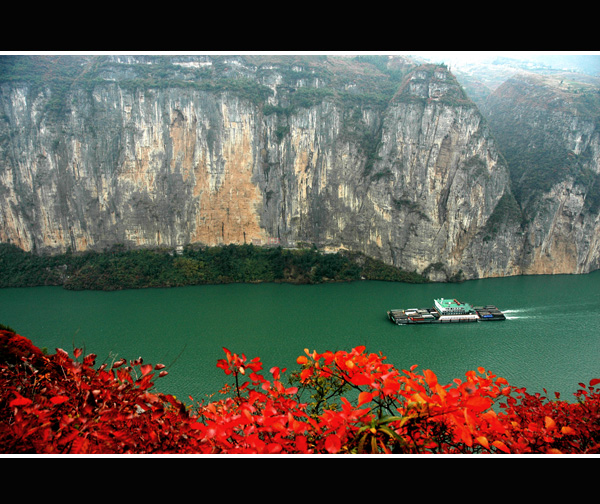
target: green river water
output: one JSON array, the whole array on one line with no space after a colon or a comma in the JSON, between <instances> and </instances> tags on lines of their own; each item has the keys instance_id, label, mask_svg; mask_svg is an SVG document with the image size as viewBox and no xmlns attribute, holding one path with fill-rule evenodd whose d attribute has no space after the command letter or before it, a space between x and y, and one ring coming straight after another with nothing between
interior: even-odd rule
<instances>
[{"instance_id":1,"label":"green river water","mask_svg":"<svg viewBox=\"0 0 600 504\"><path fill-rule=\"evenodd\" d=\"M116 291L68 291L58 287L0 289L0 322L52 352L59 346L72 354L73 347L83 347L86 353L98 354L97 365L122 357L132 360L142 355L145 363L162 363L168 366L169 375L156 381L158 391L175 394L186 402L190 395L197 400L218 391L228 378L216 366L217 360L224 357L223 346L250 358L261 357L266 378L271 366L296 369L295 359L305 350L349 350L358 345L365 345L370 352L382 352L398 369L406 369L414 364L434 371L443 384L481 366L532 392L560 392L563 399L570 400L579 383L600 377L600 270L587 275L526 276L470 281L458 284L427 284L419 285L370 281L315 285L265 284L238 284ZM386 311L394 308L429 307L437 297L451 297L476 305L495 304L508 316L506 321L469 324L439 324L420 326L395 326L387 320Z\"/></svg>"}]
</instances>

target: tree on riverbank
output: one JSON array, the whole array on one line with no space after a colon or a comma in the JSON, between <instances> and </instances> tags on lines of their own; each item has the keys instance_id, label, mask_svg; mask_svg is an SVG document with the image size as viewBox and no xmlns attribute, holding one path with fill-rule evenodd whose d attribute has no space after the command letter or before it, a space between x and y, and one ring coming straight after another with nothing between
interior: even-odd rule
<instances>
[{"instance_id":1,"label":"tree on riverbank","mask_svg":"<svg viewBox=\"0 0 600 504\"><path fill-rule=\"evenodd\" d=\"M358 253L324 253L314 248L294 249L284 249L280 247L256 247L252 245L231 245L216 247L186 247L180 253L167 249L149 249L127 250L118 245L104 252L67 253L51 256L43 256L24 251L13 245L0 244L0 287L22 287L46 285L59 285L72 290L113 290L155 287L171 287L206 284L273 282L306 283L318 283L334 281L350 281L362 279L424 283L426 279L415 273L408 272Z\"/></svg>"},{"instance_id":2,"label":"tree on riverbank","mask_svg":"<svg viewBox=\"0 0 600 504\"><path fill-rule=\"evenodd\" d=\"M171 395L153 391L154 380L168 373L163 365L144 364L142 357L127 362L124 358L95 368L96 355L75 348L72 358L64 349L57 349L55 354L46 355L28 340L5 326L0 329L0 453L152 453L349 454L353 453L444 454L600 453L600 379L579 386L574 403L530 393L481 368L442 386L432 370L397 370L380 354L368 353L363 346L347 351L317 353L306 350L297 360L299 367L284 384L286 370L273 367L266 376L259 358L250 359L224 348L225 356L216 363L231 381L219 392L223 397L187 404Z\"/></svg>"}]
</instances>

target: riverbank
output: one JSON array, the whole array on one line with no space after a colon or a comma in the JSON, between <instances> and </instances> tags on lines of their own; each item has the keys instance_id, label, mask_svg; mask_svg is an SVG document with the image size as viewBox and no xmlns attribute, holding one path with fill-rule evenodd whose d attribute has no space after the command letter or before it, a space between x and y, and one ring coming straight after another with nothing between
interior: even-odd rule
<instances>
[{"instance_id":1,"label":"riverbank","mask_svg":"<svg viewBox=\"0 0 600 504\"><path fill-rule=\"evenodd\" d=\"M70 290L115 290L143 288L235 283L283 282L298 284L312 284L361 280L378 280L411 283L427 283L427 279L419 274L404 271L359 253L346 252L324 253L315 248L295 249L284 249L280 247L258 247L251 245L231 245L215 247L186 247L177 252L169 249L147 249L129 250L116 246L104 252L67 253L50 256L39 255L24 251L12 245L0 244L0 287L60 286Z\"/></svg>"}]
</instances>

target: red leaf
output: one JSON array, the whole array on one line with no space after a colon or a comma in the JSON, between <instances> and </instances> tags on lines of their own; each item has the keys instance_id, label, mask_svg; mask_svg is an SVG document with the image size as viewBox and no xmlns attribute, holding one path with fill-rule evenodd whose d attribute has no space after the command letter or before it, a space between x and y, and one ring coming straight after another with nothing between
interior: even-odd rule
<instances>
[{"instance_id":1,"label":"red leaf","mask_svg":"<svg viewBox=\"0 0 600 504\"><path fill-rule=\"evenodd\" d=\"M93 366L97 355L93 353L89 353L91 354L86 355L84 359L84 364L88 366Z\"/></svg>"},{"instance_id":2,"label":"red leaf","mask_svg":"<svg viewBox=\"0 0 600 504\"><path fill-rule=\"evenodd\" d=\"M282 451L282 447L281 444L277 443L271 443L267 445L267 452L271 454L274 454L279 453Z\"/></svg>"},{"instance_id":3,"label":"red leaf","mask_svg":"<svg viewBox=\"0 0 600 504\"><path fill-rule=\"evenodd\" d=\"M506 453L510 453L510 452L509 448L501 441L497 440L491 444L502 451Z\"/></svg>"},{"instance_id":4,"label":"red leaf","mask_svg":"<svg viewBox=\"0 0 600 504\"><path fill-rule=\"evenodd\" d=\"M69 400L69 397L61 395L59 395L51 398L50 401L52 404L57 405L61 404Z\"/></svg>"},{"instance_id":5,"label":"red leaf","mask_svg":"<svg viewBox=\"0 0 600 504\"><path fill-rule=\"evenodd\" d=\"M367 402L370 402L372 399L372 394L368 392L361 392L359 395L358 400L358 404L359 406Z\"/></svg>"},{"instance_id":6,"label":"red leaf","mask_svg":"<svg viewBox=\"0 0 600 504\"><path fill-rule=\"evenodd\" d=\"M338 453L341 447L341 441L339 437L335 434L333 434L328 437L327 438L325 442L325 449L330 453Z\"/></svg>"},{"instance_id":7,"label":"red leaf","mask_svg":"<svg viewBox=\"0 0 600 504\"><path fill-rule=\"evenodd\" d=\"M590 382L590 386L593 387L598 384L600 384L600 379L592 379Z\"/></svg>"},{"instance_id":8,"label":"red leaf","mask_svg":"<svg viewBox=\"0 0 600 504\"><path fill-rule=\"evenodd\" d=\"M309 377L313 375L313 369L311 368L307 368L302 371L300 376L301 382L305 382Z\"/></svg>"},{"instance_id":9,"label":"red leaf","mask_svg":"<svg viewBox=\"0 0 600 504\"><path fill-rule=\"evenodd\" d=\"M113 363L112 368L113 369L114 369L118 368L124 364L125 364L126 360L123 358Z\"/></svg>"},{"instance_id":10,"label":"red leaf","mask_svg":"<svg viewBox=\"0 0 600 504\"><path fill-rule=\"evenodd\" d=\"M372 379L364 375L360 374L357 374L351 377L350 381L351 383L357 386L365 385L369 385L372 383Z\"/></svg>"},{"instance_id":11,"label":"red leaf","mask_svg":"<svg viewBox=\"0 0 600 504\"><path fill-rule=\"evenodd\" d=\"M423 374L430 388L434 388L435 386L438 382L436 374L432 371L428 369L423 370Z\"/></svg>"},{"instance_id":12,"label":"red leaf","mask_svg":"<svg viewBox=\"0 0 600 504\"><path fill-rule=\"evenodd\" d=\"M470 398L466 402L466 406L475 411L482 411L488 408L492 405L492 401L488 398L475 396Z\"/></svg>"},{"instance_id":13,"label":"red leaf","mask_svg":"<svg viewBox=\"0 0 600 504\"><path fill-rule=\"evenodd\" d=\"M14 394L16 395L16 399L12 400L9 404L10 407L19 406L25 406L30 404L33 402L29 399L24 397L19 394Z\"/></svg>"},{"instance_id":14,"label":"red leaf","mask_svg":"<svg viewBox=\"0 0 600 504\"><path fill-rule=\"evenodd\" d=\"M152 370L152 365L148 364L144 365L142 365L141 368L142 376L144 376L151 372Z\"/></svg>"},{"instance_id":15,"label":"red leaf","mask_svg":"<svg viewBox=\"0 0 600 504\"><path fill-rule=\"evenodd\" d=\"M303 436L300 436L296 437L296 450L300 453L307 453L308 449L307 441L305 436L301 435Z\"/></svg>"}]
</instances>

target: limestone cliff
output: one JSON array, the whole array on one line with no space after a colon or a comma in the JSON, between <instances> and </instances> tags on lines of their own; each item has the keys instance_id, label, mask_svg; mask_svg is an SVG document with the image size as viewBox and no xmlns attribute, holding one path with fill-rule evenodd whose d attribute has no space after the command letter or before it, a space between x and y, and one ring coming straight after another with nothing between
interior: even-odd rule
<instances>
[{"instance_id":1,"label":"limestone cliff","mask_svg":"<svg viewBox=\"0 0 600 504\"><path fill-rule=\"evenodd\" d=\"M600 134L599 127L600 107L598 79L581 78L571 75L545 76L523 74L513 76L488 97L484 111L510 166L513 191L523 211L523 240L520 267L524 274L584 273L600 268Z\"/></svg>"},{"instance_id":2,"label":"limestone cliff","mask_svg":"<svg viewBox=\"0 0 600 504\"><path fill-rule=\"evenodd\" d=\"M451 73L444 66L420 65L403 58L285 57L149 57L15 58L3 57L0 90L0 239L37 252L100 250L117 243L132 247L241 243L295 245L305 241L325 250L352 249L437 280L542 272L547 251L560 255L564 271L580 272L598 265L598 243L588 234L594 213L579 212L586 195L564 185L554 186L547 199L565 219L551 221L546 213L531 215L542 222L524 232L520 209L512 194L509 168L478 109L466 96ZM571 226L571 244L555 240L557 229ZM59 72L62 63L68 71Z\"/></svg>"}]
</instances>

